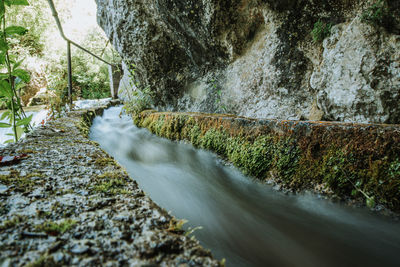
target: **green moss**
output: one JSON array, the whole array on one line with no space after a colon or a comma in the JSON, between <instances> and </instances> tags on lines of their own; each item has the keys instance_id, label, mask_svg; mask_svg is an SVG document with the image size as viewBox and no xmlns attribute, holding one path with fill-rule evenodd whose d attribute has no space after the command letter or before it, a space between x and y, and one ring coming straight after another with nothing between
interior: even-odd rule
<instances>
[{"instance_id":1,"label":"green moss","mask_svg":"<svg viewBox=\"0 0 400 267\"><path fill-rule=\"evenodd\" d=\"M335 150L331 149L333 150L325 156L323 164L321 164L321 174L323 178L323 182L326 182L329 186L335 193L346 194L351 193L354 188L352 183L357 183L361 185L362 182L357 182L356 174L351 171L351 168L349 168L353 161L350 155L346 156L341 150Z\"/></svg>"},{"instance_id":2,"label":"green moss","mask_svg":"<svg viewBox=\"0 0 400 267\"><path fill-rule=\"evenodd\" d=\"M100 175L95 178L95 183L93 187L93 191L98 193L102 193L111 195L122 194L127 194L131 193L130 191L126 189L127 179L122 173L118 172L107 172L101 175Z\"/></svg>"},{"instance_id":3,"label":"green moss","mask_svg":"<svg viewBox=\"0 0 400 267\"><path fill-rule=\"evenodd\" d=\"M383 144L391 143L373 136L377 131L355 127L351 129L338 127L327 127L323 124L281 122L266 122L267 127L242 118L238 120L209 114L189 114L144 112L138 119L138 125L148 127L154 134L174 140L187 140L197 147L213 151L231 162L246 174L263 180L271 175L288 187L297 191L305 189L327 188L339 196L349 196L377 201L395 209L400 209L400 160L389 155L399 155L397 146L386 148L377 144L377 140ZM304 135L305 131L313 133ZM391 144L398 144L396 140ZM106 185L104 191L109 190ZM389 136L384 138L393 138Z\"/></svg>"},{"instance_id":4,"label":"green moss","mask_svg":"<svg viewBox=\"0 0 400 267\"><path fill-rule=\"evenodd\" d=\"M15 170L11 170L9 175L0 175L0 181L1 183L9 186L11 185L15 187L15 190L23 192L29 191L35 183L32 179L34 177L43 177L40 173L35 173L29 174L25 176L20 176L20 175L19 171Z\"/></svg>"},{"instance_id":5,"label":"green moss","mask_svg":"<svg viewBox=\"0 0 400 267\"><path fill-rule=\"evenodd\" d=\"M3 221L1 225L0 226L0 231L4 231L8 229L12 228L23 222L26 218L23 216L16 216L12 218L13 219Z\"/></svg>"},{"instance_id":6,"label":"green moss","mask_svg":"<svg viewBox=\"0 0 400 267\"><path fill-rule=\"evenodd\" d=\"M202 148L214 151L215 152L220 155L225 156L227 155L226 150L227 142L229 138L229 136L221 129L218 130L214 128L209 129L204 135L201 136L198 142L199 146Z\"/></svg>"},{"instance_id":7,"label":"green moss","mask_svg":"<svg viewBox=\"0 0 400 267\"><path fill-rule=\"evenodd\" d=\"M96 116L96 112L91 110L84 113L81 118L80 122L76 124L76 126L82 134L83 136L88 137L90 132L90 128L92 124L93 120Z\"/></svg>"},{"instance_id":8,"label":"green moss","mask_svg":"<svg viewBox=\"0 0 400 267\"><path fill-rule=\"evenodd\" d=\"M98 158L95 160L95 164L98 166L102 167L109 166L113 166L117 165L116 161L114 159L110 158Z\"/></svg>"},{"instance_id":9,"label":"green moss","mask_svg":"<svg viewBox=\"0 0 400 267\"><path fill-rule=\"evenodd\" d=\"M71 229L76 225L77 221L71 219L67 219L60 222L57 222L47 221L42 224L38 225L35 227L36 231L44 232L50 235L52 235L56 236L64 233Z\"/></svg>"}]
</instances>

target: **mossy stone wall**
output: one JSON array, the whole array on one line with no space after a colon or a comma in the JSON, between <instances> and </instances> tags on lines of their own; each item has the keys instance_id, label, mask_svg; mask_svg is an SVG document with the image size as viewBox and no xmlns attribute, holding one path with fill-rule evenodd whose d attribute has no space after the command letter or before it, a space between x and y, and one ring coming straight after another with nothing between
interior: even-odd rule
<instances>
[{"instance_id":1,"label":"mossy stone wall","mask_svg":"<svg viewBox=\"0 0 400 267\"><path fill-rule=\"evenodd\" d=\"M400 211L400 125L382 125L324 122L268 120L259 120L227 115L215 115L211 114L144 111L133 118L136 125L147 128L153 133L172 140L185 140L190 142L196 147L211 150L230 161L245 173L261 180L273 179L296 191L308 189L316 189L333 192L340 197L362 198L373 199L375 203L380 203L395 211Z\"/></svg>"}]
</instances>

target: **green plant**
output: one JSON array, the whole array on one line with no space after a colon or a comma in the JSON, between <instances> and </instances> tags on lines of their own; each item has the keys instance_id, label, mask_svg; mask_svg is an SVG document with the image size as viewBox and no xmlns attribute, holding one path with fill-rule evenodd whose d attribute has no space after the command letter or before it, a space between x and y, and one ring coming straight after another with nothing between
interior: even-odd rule
<instances>
[{"instance_id":1,"label":"green plant","mask_svg":"<svg viewBox=\"0 0 400 267\"><path fill-rule=\"evenodd\" d=\"M153 106L153 99L154 95L150 88L148 87L141 89L140 83L137 81L136 74L136 69L134 64L132 64L131 67L129 76L130 78L131 87L135 89L130 96L129 102L125 103L125 110L129 113L136 115L143 111L147 109L151 109Z\"/></svg>"},{"instance_id":2,"label":"green plant","mask_svg":"<svg viewBox=\"0 0 400 267\"><path fill-rule=\"evenodd\" d=\"M211 86L213 90L213 93L216 94L215 102L216 108L216 112L221 113L226 113L227 111L226 105L222 104L222 89L217 83L215 79L214 79L210 81Z\"/></svg>"},{"instance_id":3,"label":"green plant","mask_svg":"<svg viewBox=\"0 0 400 267\"><path fill-rule=\"evenodd\" d=\"M21 100L19 94L17 93L24 85L30 81L30 76L28 72L20 68L22 61L17 61L16 56L10 53L10 40L22 36L28 32L24 27L12 25L7 26L6 19L6 7L17 5L25 6L29 5L27 0L0 0L0 21L1 25L0 40L0 64L3 69L7 69L5 73L0 73L0 100L6 103L8 109L1 118L3 120L7 118L10 123L0 123L0 127L5 128L12 128L14 134L10 134L14 138L5 142L17 142L24 132L27 132L31 128L30 123L32 116L26 117L21 104Z\"/></svg>"},{"instance_id":4,"label":"green plant","mask_svg":"<svg viewBox=\"0 0 400 267\"><path fill-rule=\"evenodd\" d=\"M314 25L314 27L311 33L314 42L320 42L330 35L331 31L332 25L331 23L325 23L320 20L318 20Z\"/></svg>"},{"instance_id":5,"label":"green plant","mask_svg":"<svg viewBox=\"0 0 400 267\"><path fill-rule=\"evenodd\" d=\"M378 0L373 4L363 13L361 18L363 22L373 25L382 26L387 28L391 26L393 18L391 14L388 6L385 0Z\"/></svg>"}]
</instances>

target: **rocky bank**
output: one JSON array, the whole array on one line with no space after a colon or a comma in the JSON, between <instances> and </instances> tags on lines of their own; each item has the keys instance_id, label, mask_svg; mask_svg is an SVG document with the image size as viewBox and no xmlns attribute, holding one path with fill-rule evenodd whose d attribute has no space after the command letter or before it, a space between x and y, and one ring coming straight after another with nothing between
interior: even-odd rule
<instances>
[{"instance_id":1,"label":"rocky bank","mask_svg":"<svg viewBox=\"0 0 400 267\"><path fill-rule=\"evenodd\" d=\"M161 109L230 113L256 118L269 118L303 120L325 120L384 123L400 123L400 4L399 0L354 0L281 0L184 0L180 1L164 0L113 0L96 0L98 7L98 21L126 63L126 69L132 69L131 64L135 65L134 84L140 88L150 88L155 94L155 106ZM136 89L127 83L126 93Z\"/></svg>"},{"instance_id":2,"label":"rocky bank","mask_svg":"<svg viewBox=\"0 0 400 267\"><path fill-rule=\"evenodd\" d=\"M88 128L94 116L101 114L103 107L96 110L72 112L68 117L53 121L29 134L26 138L19 142L0 149L0 156L24 154L29 156L9 166L0 165L0 266L167 266L220 266L219 262L213 259L210 252L202 248L196 240L187 236L181 228L181 222L153 203L123 169L94 142L87 139Z\"/></svg>"}]
</instances>

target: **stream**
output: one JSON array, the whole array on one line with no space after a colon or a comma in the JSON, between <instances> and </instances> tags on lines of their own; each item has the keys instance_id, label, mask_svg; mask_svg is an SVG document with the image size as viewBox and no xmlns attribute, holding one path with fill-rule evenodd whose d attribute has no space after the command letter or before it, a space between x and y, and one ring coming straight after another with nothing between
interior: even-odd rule
<instances>
[{"instance_id":1,"label":"stream","mask_svg":"<svg viewBox=\"0 0 400 267\"><path fill-rule=\"evenodd\" d=\"M226 258L226 266L400 266L400 223L376 216L364 209L347 207L324 200L312 195L302 195L294 196L275 191L271 187L252 180L233 167L226 166L212 153L194 148L188 144L173 142L153 135L145 129L140 129L133 125L131 118L125 115L120 116L121 107L107 109L103 116L95 118L89 138L100 143L101 147L115 158L139 184L142 189L160 206L179 218L188 220L187 226L193 227L202 226L193 233L205 248L209 248L217 259Z\"/></svg>"}]
</instances>

